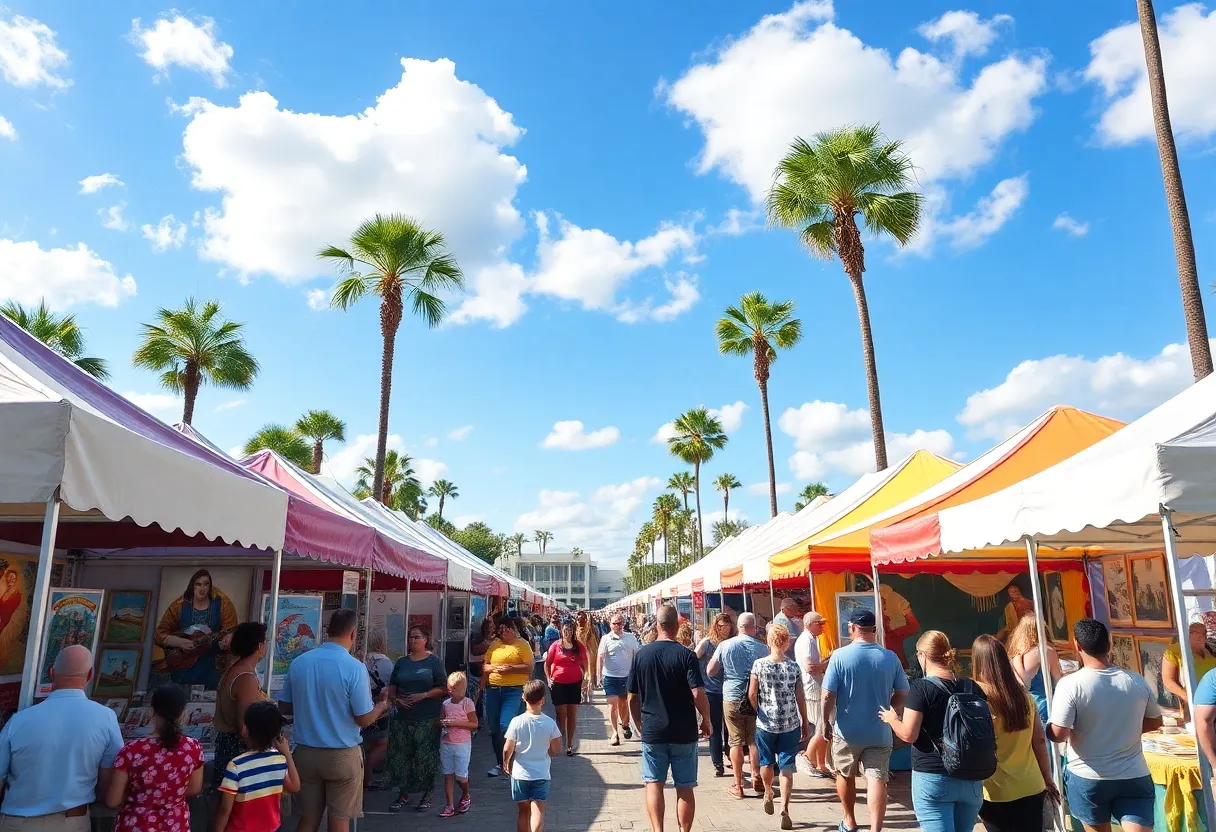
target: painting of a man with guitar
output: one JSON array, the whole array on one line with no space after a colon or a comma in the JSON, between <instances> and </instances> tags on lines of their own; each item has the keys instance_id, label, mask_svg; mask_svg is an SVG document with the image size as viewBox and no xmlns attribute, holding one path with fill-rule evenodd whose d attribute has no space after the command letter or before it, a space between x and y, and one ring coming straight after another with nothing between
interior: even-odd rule
<instances>
[{"instance_id":1,"label":"painting of a man with guitar","mask_svg":"<svg viewBox=\"0 0 1216 832\"><path fill-rule=\"evenodd\" d=\"M215 689L228 661L228 649L232 632L239 622L233 602L214 585L209 570L201 569L193 574L181 597L174 600L161 616L154 635L154 644L164 650L164 656L154 662L153 672L167 675L173 683L184 685L202 685L207 689Z\"/></svg>"}]
</instances>

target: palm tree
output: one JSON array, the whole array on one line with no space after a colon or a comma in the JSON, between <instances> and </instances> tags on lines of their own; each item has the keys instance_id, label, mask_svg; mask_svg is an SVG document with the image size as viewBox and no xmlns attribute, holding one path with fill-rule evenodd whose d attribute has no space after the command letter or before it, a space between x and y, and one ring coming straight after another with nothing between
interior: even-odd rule
<instances>
[{"instance_id":1,"label":"palm tree","mask_svg":"<svg viewBox=\"0 0 1216 832\"><path fill-rule=\"evenodd\" d=\"M729 306L715 327L721 355L753 356L753 370L761 395L768 465L771 516L776 517L778 511L771 425L768 398L768 384L771 364L776 360L778 349L790 349L801 340L801 322L793 316L795 305L793 301L770 303L761 292L751 292L743 296L738 307Z\"/></svg>"},{"instance_id":2,"label":"palm tree","mask_svg":"<svg viewBox=\"0 0 1216 832\"><path fill-rule=\"evenodd\" d=\"M381 490L376 499L390 507L409 512L407 509L416 507L417 502L408 498L419 496L423 493L421 485L412 466L412 457L390 450L386 453L382 475ZM364 497L375 494L372 488L375 471L375 459L365 458L364 462L356 470L356 496ZM406 504L400 504L399 497L406 498ZM423 499L421 503L424 512L426 503ZM412 515L412 519L418 519Z\"/></svg>"},{"instance_id":3,"label":"palm tree","mask_svg":"<svg viewBox=\"0 0 1216 832\"><path fill-rule=\"evenodd\" d=\"M679 500L674 494L664 493L656 498L653 508L656 526L660 529L664 542L664 563L668 563L669 555L669 530L671 519L680 506Z\"/></svg>"},{"instance_id":4,"label":"palm tree","mask_svg":"<svg viewBox=\"0 0 1216 832\"><path fill-rule=\"evenodd\" d=\"M724 519L729 519L729 494L732 489L740 488L743 484L732 474L724 473L714 480L712 484L714 488L723 492L724 506ZM771 443L770 445L770 457L771 455Z\"/></svg>"},{"instance_id":5,"label":"palm tree","mask_svg":"<svg viewBox=\"0 0 1216 832\"><path fill-rule=\"evenodd\" d=\"M522 557L522 545L529 541L528 537L521 533L516 533L508 539L514 544L515 550L516 557Z\"/></svg>"},{"instance_id":6,"label":"palm tree","mask_svg":"<svg viewBox=\"0 0 1216 832\"><path fill-rule=\"evenodd\" d=\"M435 480L427 491L428 494L439 499L438 514L438 518L442 521L444 507L446 498L455 499L459 497L458 491L455 484L445 479Z\"/></svg>"},{"instance_id":7,"label":"palm tree","mask_svg":"<svg viewBox=\"0 0 1216 832\"><path fill-rule=\"evenodd\" d=\"M535 542L537 542L540 556L544 557L547 547L547 543L553 539L553 534L545 530L537 530L533 532Z\"/></svg>"},{"instance_id":8,"label":"palm tree","mask_svg":"<svg viewBox=\"0 0 1216 832\"><path fill-rule=\"evenodd\" d=\"M346 310L371 292L380 298L380 321L383 344L382 349L379 422L372 493L381 494L386 455L392 375L396 336L408 301L413 312L433 328L439 325L445 314L445 303L436 292L463 288L463 274L455 259L447 253L443 235L426 229L414 220L399 214L379 215L363 223L352 235L346 248L327 246L318 252L318 257L335 263L344 275L335 288L330 302L334 307Z\"/></svg>"},{"instance_id":9,"label":"palm tree","mask_svg":"<svg viewBox=\"0 0 1216 832\"><path fill-rule=\"evenodd\" d=\"M200 303L190 296L181 309L173 310L162 308L157 312L157 324L143 324L143 342L133 355L133 366L160 372L161 386L184 397L183 422L191 425L199 388L205 384L236 390L245 390L251 387L260 369L259 364L249 351L243 337L244 324L223 319L221 304L213 300Z\"/></svg>"},{"instance_id":10,"label":"palm tree","mask_svg":"<svg viewBox=\"0 0 1216 832\"><path fill-rule=\"evenodd\" d=\"M1213 363L1199 282L1191 227L1170 118L1160 45L1152 0L1137 0L1157 142L1173 236L1194 378L1198 381L1213 372Z\"/></svg>"},{"instance_id":11,"label":"palm tree","mask_svg":"<svg viewBox=\"0 0 1216 832\"><path fill-rule=\"evenodd\" d=\"M713 524L712 528L713 542L715 546L719 545L722 541L738 534L749 527L748 521L742 520L735 521L723 520Z\"/></svg>"},{"instance_id":12,"label":"palm tree","mask_svg":"<svg viewBox=\"0 0 1216 832\"><path fill-rule=\"evenodd\" d=\"M248 439L243 448L243 452L246 456L254 454L264 449L273 451L280 456L306 470L311 466L313 454L307 440L295 431L284 426L272 423L264 426Z\"/></svg>"},{"instance_id":13,"label":"palm tree","mask_svg":"<svg viewBox=\"0 0 1216 832\"><path fill-rule=\"evenodd\" d=\"M310 410L297 420L294 427L295 432L312 443L310 464L307 466L312 473L319 474L323 457L324 443L328 440L345 442L346 424L327 410Z\"/></svg>"},{"instance_id":14,"label":"palm tree","mask_svg":"<svg viewBox=\"0 0 1216 832\"><path fill-rule=\"evenodd\" d=\"M686 463L694 465L694 488L696 497L698 558L703 555L703 524L700 500L699 477L701 465L710 461L715 451L723 448L727 442L720 420L710 414L706 408L698 407L681 414L674 422L675 435L668 439L668 446L671 453Z\"/></svg>"},{"instance_id":15,"label":"palm tree","mask_svg":"<svg viewBox=\"0 0 1216 832\"><path fill-rule=\"evenodd\" d=\"M797 502L795 504L795 511L800 511L820 496L829 496L829 489L824 483L816 482L805 486L799 494Z\"/></svg>"},{"instance_id":16,"label":"palm tree","mask_svg":"<svg viewBox=\"0 0 1216 832\"><path fill-rule=\"evenodd\" d=\"M641 542L643 549L649 548L652 562L656 561L656 554L655 550L660 531L653 521L648 520L642 524L639 534L639 541Z\"/></svg>"},{"instance_id":17,"label":"palm tree","mask_svg":"<svg viewBox=\"0 0 1216 832\"><path fill-rule=\"evenodd\" d=\"M852 285L860 321L876 467L880 472L888 466L873 339L863 277L865 269L863 241L855 217L860 214L869 233L879 236L887 235L903 246L916 234L921 220L922 196L914 190L913 165L899 141L887 141L877 125L844 127L815 135L814 144L798 137L776 169L775 181L767 196L767 210L770 223L798 230L801 241L812 254L827 259L839 257Z\"/></svg>"},{"instance_id":18,"label":"palm tree","mask_svg":"<svg viewBox=\"0 0 1216 832\"><path fill-rule=\"evenodd\" d=\"M683 501L684 508L688 510L688 496L695 490L695 480L693 476L690 472L685 471L672 474L665 486L669 489L681 493Z\"/></svg>"},{"instance_id":19,"label":"palm tree","mask_svg":"<svg viewBox=\"0 0 1216 832\"><path fill-rule=\"evenodd\" d=\"M110 377L106 361L100 358L84 356L85 348L83 333L73 314L58 315L50 311L44 299L32 311L13 301L0 307L0 313L45 345L96 379L104 380Z\"/></svg>"}]
</instances>

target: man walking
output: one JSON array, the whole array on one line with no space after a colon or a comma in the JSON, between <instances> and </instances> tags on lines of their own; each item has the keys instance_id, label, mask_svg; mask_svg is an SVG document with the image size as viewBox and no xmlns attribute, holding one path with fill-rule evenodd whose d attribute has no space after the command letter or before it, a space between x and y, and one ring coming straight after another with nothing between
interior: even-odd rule
<instances>
[{"instance_id":1,"label":"man walking","mask_svg":"<svg viewBox=\"0 0 1216 832\"><path fill-rule=\"evenodd\" d=\"M819 637L823 631L825 620L821 614L813 610L806 613L803 619L804 629L795 643L794 654L802 678L808 718L812 725L812 730L816 730L822 721L822 681L828 663L820 657ZM826 760L826 746L817 749L818 753L813 755L808 747L805 757L811 768L811 773L818 777L832 779Z\"/></svg>"},{"instance_id":2,"label":"man walking","mask_svg":"<svg viewBox=\"0 0 1216 832\"><path fill-rule=\"evenodd\" d=\"M880 832L885 818L890 757L893 741L892 731L879 717L880 709L891 708L901 712L910 686L901 663L895 654L876 643L876 622L873 612L858 609L849 619L850 644L832 653L822 684L822 721L811 744L812 756L826 745L826 724L832 723L831 761L836 773L836 788L844 816L838 827L839 832L856 832L856 776L863 772L867 779L867 802L872 832Z\"/></svg>"},{"instance_id":3,"label":"man walking","mask_svg":"<svg viewBox=\"0 0 1216 832\"><path fill-rule=\"evenodd\" d=\"M285 685L279 693L280 708L285 715L294 715L295 760L301 782L298 832L318 832L323 811L328 811L328 832L348 832L351 818L362 817L363 779L363 760L360 729L371 725L387 713L390 706L386 699L375 704L371 697L369 676L365 665L351 655L356 635L356 611L340 608L333 613L327 628L327 642L295 658L290 664Z\"/></svg>"},{"instance_id":4,"label":"man walking","mask_svg":"<svg viewBox=\"0 0 1216 832\"><path fill-rule=\"evenodd\" d=\"M675 640L679 627L679 615L673 606L663 606L658 614L656 640L640 649L636 657L628 680L629 704L635 723L640 727L642 744L642 771L648 812L653 832L662 832L664 828L665 803L664 788L670 770L677 797L677 821L681 832L690 832L695 816L694 788L697 783L698 751L698 713L700 718L699 736L708 738L711 732L708 699L704 692L702 674L695 653Z\"/></svg>"},{"instance_id":5,"label":"man walking","mask_svg":"<svg viewBox=\"0 0 1216 832\"><path fill-rule=\"evenodd\" d=\"M756 638L757 629L755 615L746 611L737 618L738 635L718 644L706 670L711 676L723 676L723 713L728 732L731 762L734 782L727 790L737 799L744 799L743 766L744 748L748 749L752 778L752 787L758 793L763 793L756 742L756 713L748 697L752 667L756 660L769 655L768 646Z\"/></svg>"},{"instance_id":6,"label":"man walking","mask_svg":"<svg viewBox=\"0 0 1216 832\"><path fill-rule=\"evenodd\" d=\"M41 704L15 713L0 734L0 780L7 788L0 811L0 830L44 830L58 832L87 832L90 828L89 805L107 790L115 757L123 743L115 713L102 705L85 698L84 690L92 676L93 656L84 646L74 645L61 649L51 670L53 690Z\"/></svg>"},{"instance_id":7,"label":"man walking","mask_svg":"<svg viewBox=\"0 0 1216 832\"><path fill-rule=\"evenodd\" d=\"M790 635L790 642L787 651L787 659L795 660L795 645L803 630L799 605L796 599L791 596L783 599L780 606L780 611L773 619L772 624L780 624L786 628Z\"/></svg>"},{"instance_id":8,"label":"man walking","mask_svg":"<svg viewBox=\"0 0 1216 832\"><path fill-rule=\"evenodd\" d=\"M608 704L612 733L612 746L620 746L621 738L618 722L622 726L625 739L631 739L630 717L627 699L627 685L634 659L641 647L636 636L624 630L624 619L621 613L614 613L611 619L610 630L600 641L597 658L597 675L601 682Z\"/></svg>"}]
</instances>

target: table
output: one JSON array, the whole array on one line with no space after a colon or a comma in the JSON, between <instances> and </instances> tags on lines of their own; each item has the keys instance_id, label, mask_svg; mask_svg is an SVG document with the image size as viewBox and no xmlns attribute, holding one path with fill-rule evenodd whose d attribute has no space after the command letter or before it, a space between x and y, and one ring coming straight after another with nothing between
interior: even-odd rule
<instances>
[{"instance_id":1,"label":"table","mask_svg":"<svg viewBox=\"0 0 1216 832\"><path fill-rule=\"evenodd\" d=\"M1201 776L1194 736L1187 734L1167 735L1155 732L1143 736L1144 754L1156 790L1155 832L1207 832L1207 820L1203 804Z\"/></svg>"}]
</instances>

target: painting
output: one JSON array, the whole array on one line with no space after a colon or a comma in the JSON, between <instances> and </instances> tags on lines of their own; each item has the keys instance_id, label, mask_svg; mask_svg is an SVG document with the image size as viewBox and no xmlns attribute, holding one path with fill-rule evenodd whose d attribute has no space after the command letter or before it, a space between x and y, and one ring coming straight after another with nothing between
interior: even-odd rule
<instances>
[{"instance_id":1,"label":"painting","mask_svg":"<svg viewBox=\"0 0 1216 832\"><path fill-rule=\"evenodd\" d=\"M1140 673L1140 665L1133 635L1129 634L1111 632L1110 637L1111 645L1110 660L1111 664L1132 673Z\"/></svg>"},{"instance_id":2,"label":"painting","mask_svg":"<svg viewBox=\"0 0 1216 832\"><path fill-rule=\"evenodd\" d=\"M100 652L93 680L93 697L130 697L133 693L139 669L139 662L142 648L121 648L103 647Z\"/></svg>"},{"instance_id":3,"label":"painting","mask_svg":"<svg viewBox=\"0 0 1216 832\"><path fill-rule=\"evenodd\" d=\"M65 589L53 589L49 592L48 607L44 626L42 655L38 664L38 680L36 696L47 696L52 690L50 671L59 652L66 646L82 645L95 652L97 644L102 607L105 594L103 590Z\"/></svg>"},{"instance_id":4,"label":"painting","mask_svg":"<svg viewBox=\"0 0 1216 832\"><path fill-rule=\"evenodd\" d=\"M146 630L151 596L150 591L138 590L116 590L109 593L101 641L105 643L122 644L142 644Z\"/></svg>"},{"instance_id":5,"label":"painting","mask_svg":"<svg viewBox=\"0 0 1216 832\"><path fill-rule=\"evenodd\" d=\"M835 594L837 617L839 628L839 642L841 646L848 644L850 640L848 629L849 618L857 611L863 609L875 614L876 609L874 596L872 592L842 592Z\"/></svg>"},{"instance_id":6,"label":"painting","mask_svg":"<svg viewBox=\"0 0 1216 832\"><path fill-rule=\"evenodd\" d=\"M0 682L19 682L23 671L29 630L29 600L32 595L37 573L37 558L0 553Z\"/></svg>"},{"instance_id":7,"label":"painting","mask_svg":"<svg viewBox=\"0 0 1216 832\"><path fill-rule=\"evenodd\" d=\"M155 729L152 710L150 706L133 706L128 708L125 718L120 725L121 734L126 739L130 739L149 736Z\"/></svg>"},{"instance_id":8,"label":"painting","mask_svg":"<svg viewBox=\"0 0 1216 832\"><path fill-rule=\"evenodd\" d=\"M149 679L149 690L167 682L185 686L202 684L209 689L215 689L228 661L226 652L227 640L239 622L247 619L252 572L252 568L224 567L201 569L189 566L167 566L162 568L155 629L153 638L152 675Z\"/></svg>"},{"instance_id":9,"label":"painting","mask_svg":"<svg viewBox=\"0 0 1216 832\"><path fill-rule=\"evenodd\" d=\"M122 723L128 706L129 698L111 698L104 702L105 707L113 711L120 724Z\"/></svg>"},{"instance_id":10,"label":"painting","mask_svg":"<svg viewBox=\"0 0 1216 832\"><path fill-rule=\"evenodd\" d=\"M1130 570L1133 604L1133 615L1136 627L1147 628L1170 628L1172 623L1172 617L1168 592L1164 556L1160 554L1128 556Z\"/></svg>"},{"instance_id":11,"label":"painting","mask_svg":"<svg viewBox=\"0 0 1216 832\"><path fill-rule=\"evenodd\" d=\"M957 675L971 678L973 675L973 671L972 650L956 650Z\"/></svg>"},{"instance_id":12,"label":"painting","mask_svg":"<svg viewBox=\"0 0 1216 832\"><path fill-rule=\"evenodd\" d=\"M370 626L373 631L383 630L386 637L386 655L395 660L402 657L407 649L405 634L405 610L406 596L404 592L373 592L371 600Z\"/></svg>"},{"instance_id":13,"label":"painting","mask_svg":"<svg viewBox=\"0 0 1216 832\"><path fill-rule=\"evenodd\" d=\"M1142 675L1148 683L1156 698L1157 703L1163 708L1178 710L1180 701L1163 686L1162 671L1163 657L1171 642L1170 638L1149 636L1134 636Z\"/></svg>"},{"instance_id":14,"label":"painting","mask_svg":"<svg viewBox=\"0 0 1216 832\"><path fill-rule=\"evenodd\" d=\"M1070 633L1065 604L1062 575L1060 572L1048 572L1043 575L1043 583L1045 591L1045 601L1047 616L1047 633L1050 641L1063 643L1067 643L1070 638Z\"/></svg>"},{"instance_id":15,"label":"painting","mask_svg":"<svg viewBox=\"0 0 1216 832\"><path fill-rule=\"evenodd\" d=\"M291 661L322 643L320 637L324 598L322 594L310 595L279 595L277 617L272 629L274 644L274 661L271 676L270 692L274 693L282 688ZM270 617L270 594L265 592L263 599L262 621L268 622ZM260 679L265 671L265 657L257 665L257 673Z\"/></svg>"},{"instance_id":16,"label":"painting","mask_svg":"<svg viewBox=\"0 0 1216 832\"><path fill-rule=\"evenodd\" d=\"M1101 561L1108 611L1108 624L1113 627L1132 627L1135 623L1132 610L1131 588L1127 570L1127 562L1124 556L1103 557Z\"/></svg>"}]
</instances>

